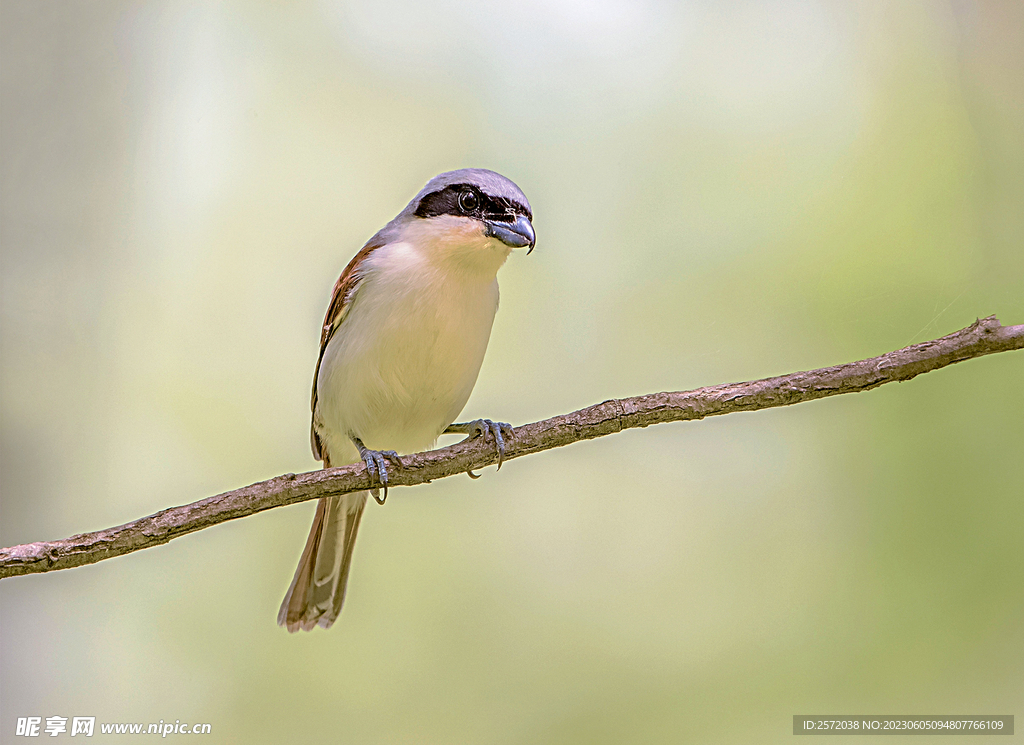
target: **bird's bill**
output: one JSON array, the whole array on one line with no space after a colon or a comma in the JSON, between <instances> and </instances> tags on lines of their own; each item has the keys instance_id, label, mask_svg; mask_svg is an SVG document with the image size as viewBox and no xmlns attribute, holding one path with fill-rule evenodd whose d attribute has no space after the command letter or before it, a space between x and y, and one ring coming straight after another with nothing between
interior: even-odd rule
<instances>
[{"instance_id":1,"label":"bird's bill","mask_svg":"<svg viewBox=\"0 0 1024 745\"><path fill-rule=\"evenodd\" d=\"M535 231L530 221L526 216L518 215L513 223L495 220L485 220L487 235L498 239L512 248L521 248L529 246L531 252L536 243Z\"/></svg>"}]
</instances>

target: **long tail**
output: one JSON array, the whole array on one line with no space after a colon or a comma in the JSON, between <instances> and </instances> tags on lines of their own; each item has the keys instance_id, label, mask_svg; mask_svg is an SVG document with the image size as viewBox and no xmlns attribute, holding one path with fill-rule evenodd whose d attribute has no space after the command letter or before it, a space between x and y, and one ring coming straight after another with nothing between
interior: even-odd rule
<instances>
[{"instance_id":1,"label":"long tail","mask_svg":"<svg viewBox=\"0 0 1024 745\"><path fill-rule=\"evenodd\" d=\"M367 500L367 491L319 499L315 517L294 577L279 611L278 624L286 627L290 633L301 629L309 632L318 625L328 629L338 617L343 604L353 549L359 524Z\"/></svg>"}]
</instances>

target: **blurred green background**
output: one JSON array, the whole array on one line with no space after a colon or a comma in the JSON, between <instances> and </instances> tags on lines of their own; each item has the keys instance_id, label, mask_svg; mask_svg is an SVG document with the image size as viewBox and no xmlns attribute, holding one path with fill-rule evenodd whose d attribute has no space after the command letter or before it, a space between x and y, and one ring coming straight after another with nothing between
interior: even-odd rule
<instances>
[{"instance_id":1,"label":"blurred green background","mask_svg":"<svg viewBox=\"0 0 1024 745\"><path fill-rule=\"evenodd\" d=\"M310 470L308 398L322 317L336 276L359 247L438 171L467 166L489 167L512 177L532 199L539 245L531 257L516 253L499 275L503 298L482 373L464 414L524 423L615 397L756 378L863 358L951 332L986 314L1024 324L1024 3L677 3L637 0L418 3L408 0L301 3L72 2L0 1L0 244L2 248L2 545L99 529L285 472ZM212 722L212 742L492 743L789 742L794 713L1011 713L1024 716L1024 355L1012 352L962 364L904 384L788 408L634 431L515 461L475 482L461 477L394 492L386 507L366 510L343 614L332 630L288 636L274 621L312 519L311 502L222 525L161 547L79 569L1 582L2 742L12 742L16 717L95 715L99 721Z\"/></svg>"}]
</instances>

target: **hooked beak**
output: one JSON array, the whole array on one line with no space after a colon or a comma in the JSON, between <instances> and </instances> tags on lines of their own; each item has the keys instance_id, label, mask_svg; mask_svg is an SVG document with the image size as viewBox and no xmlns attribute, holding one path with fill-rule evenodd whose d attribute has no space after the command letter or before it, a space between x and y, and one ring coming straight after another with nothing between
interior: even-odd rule
<instances>
[{"instance_id":1,"label":"hooked beak","mask_svg":"<svg viewBox=\"0 0 1024 745\"><path fill-rule=\"evenodd\" d=\"M528 254L533 250L536 241L535 232L529 219L522 215L517 215L514 222L505 222L497 220L484 220L487 235L498 239L512 248L520 248L529 246Z\"/></svg>"}]
</instances>

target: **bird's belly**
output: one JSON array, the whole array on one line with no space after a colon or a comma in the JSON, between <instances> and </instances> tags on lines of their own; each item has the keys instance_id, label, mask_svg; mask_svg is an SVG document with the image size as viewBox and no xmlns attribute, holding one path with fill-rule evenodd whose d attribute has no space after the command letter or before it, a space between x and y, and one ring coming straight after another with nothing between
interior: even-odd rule
<instances>
[{"instance_id":1,"label":"bird's belly","mask_svg":"<svg viewBox=\"0 0 1024 745\"><path fill-rule=\"evenodd\" d=\"M373 286L365 287L325 351L318 378L318 405L333 463L339 462L332 454L348 447L349 436L355 435L370 449L415 452L431 447L445 427L456 419L468 399L481 366L497 304L497 286L494 282L478 287L447 287L447 292L421 291L404 295Z\"/></svg>"}]
</instances>

